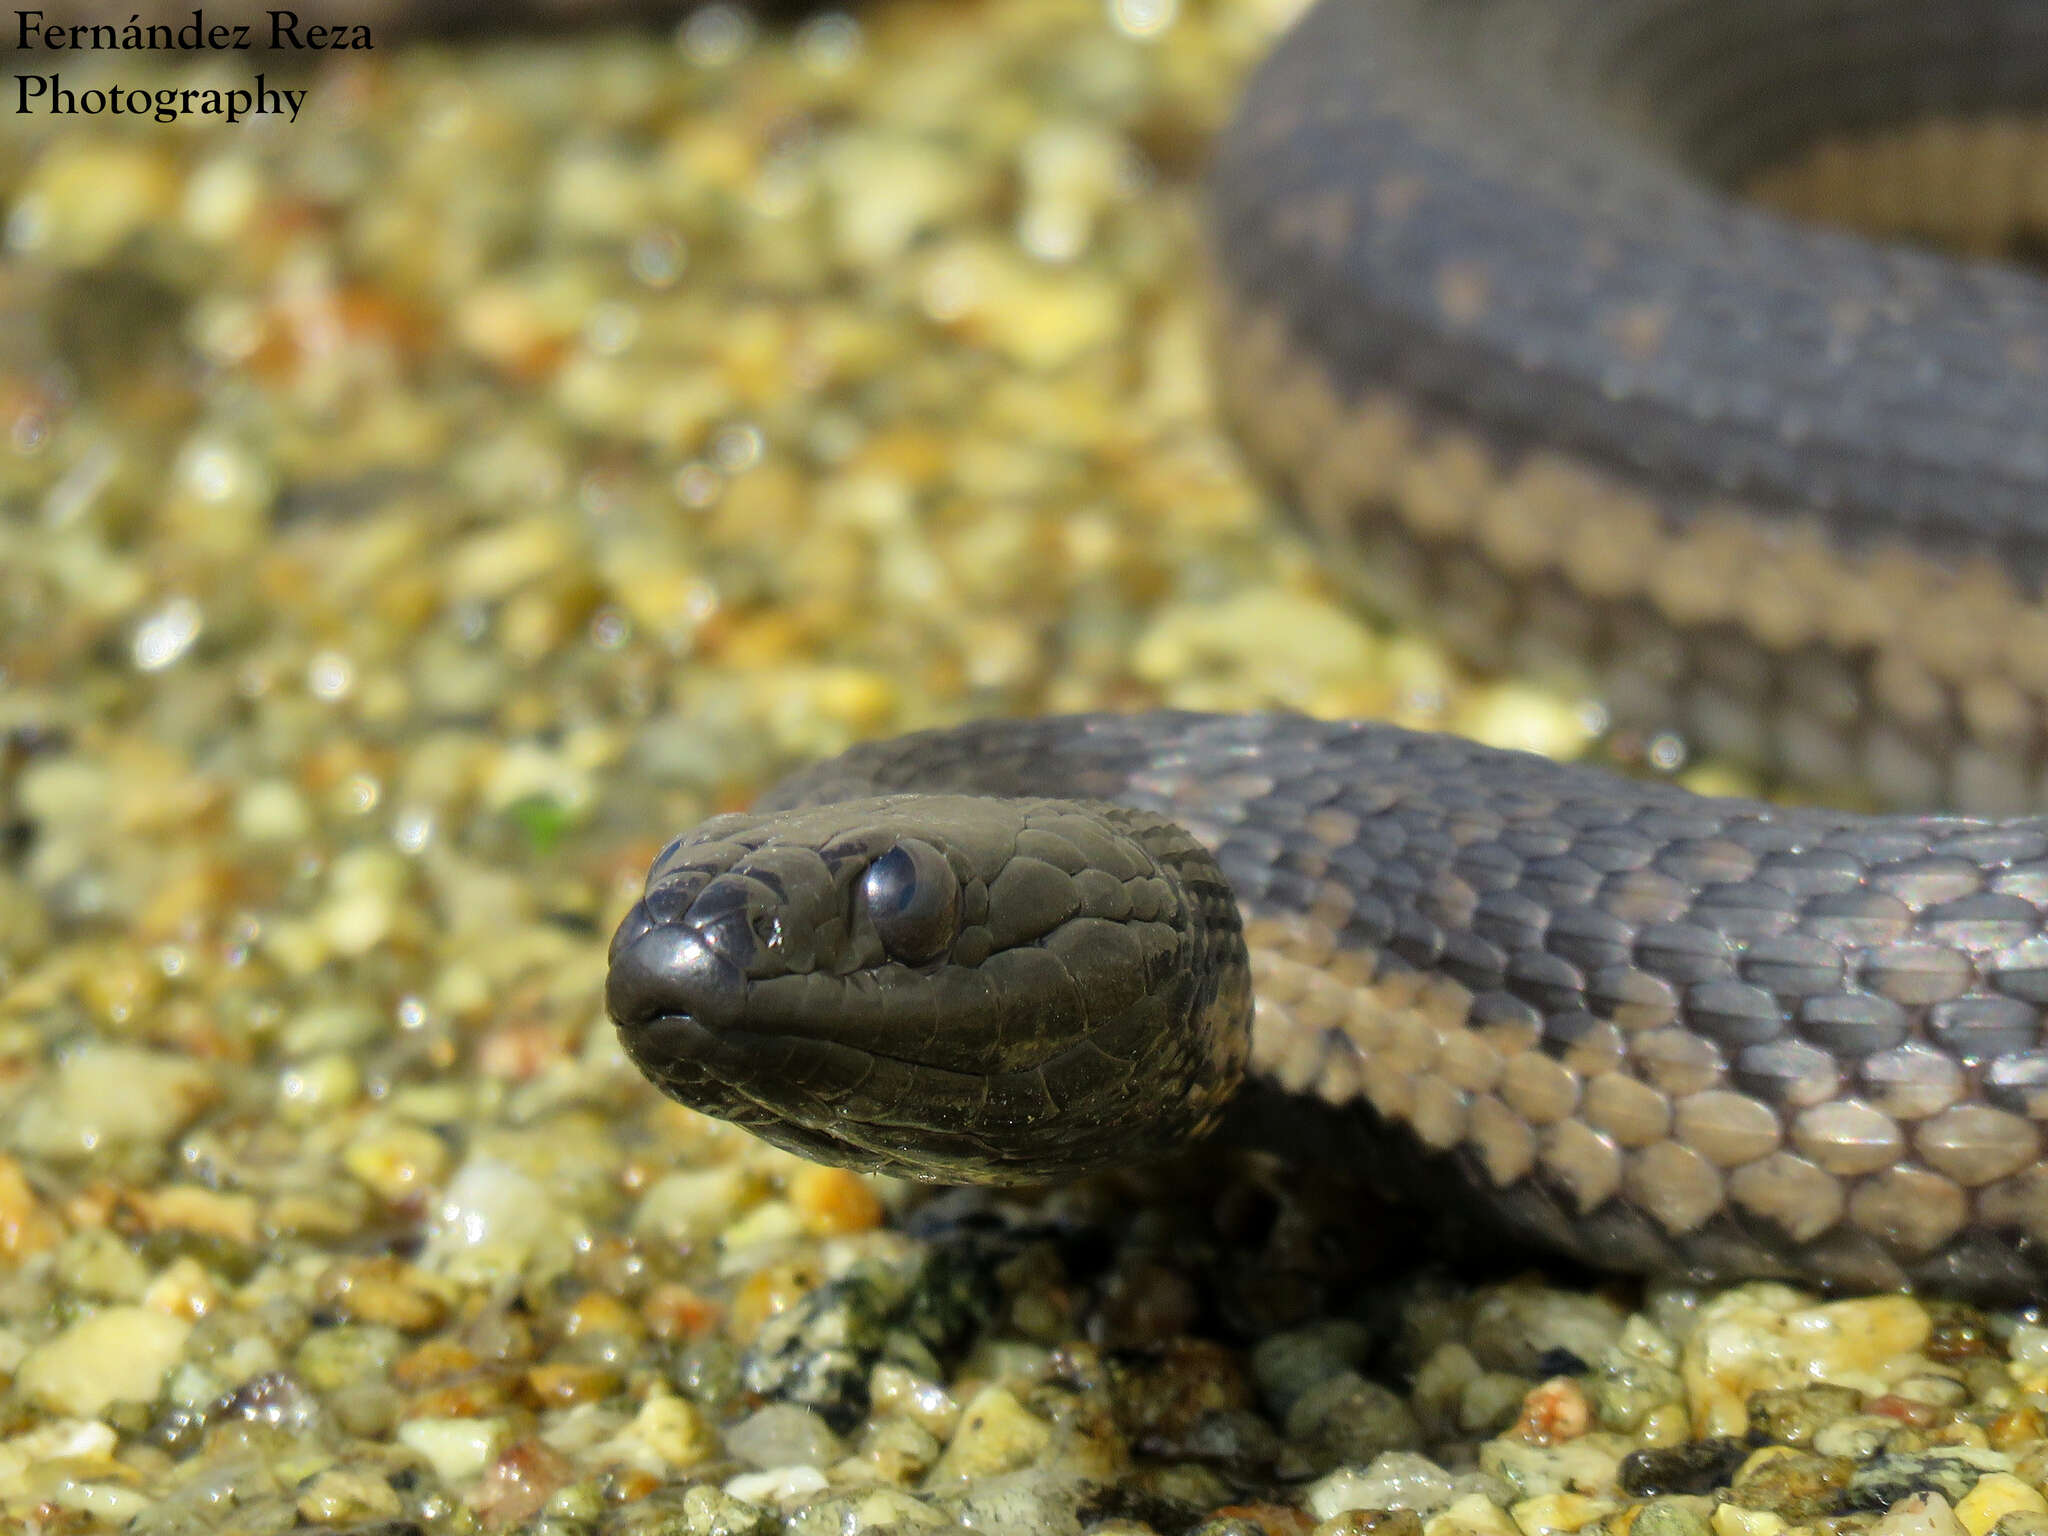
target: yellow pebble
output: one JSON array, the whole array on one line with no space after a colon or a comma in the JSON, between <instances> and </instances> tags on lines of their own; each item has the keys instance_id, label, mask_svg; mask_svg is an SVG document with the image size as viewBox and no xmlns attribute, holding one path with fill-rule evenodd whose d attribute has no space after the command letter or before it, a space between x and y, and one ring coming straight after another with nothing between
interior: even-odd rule
<instances>
[{"instance_id":1,"label":"yellow pebble","mask_svg":"<svg viewBox=\"0 0 2048 1536\"><path fill-rule=\"evenodd\" d=\"M1711 1521L1716 1536L1775 1536L1786 1529L1786 1522L1774 1512L1748 1509L1732 1504L1717 1505Z\"/></svg>"},{"instance_id":2,"label":"yellow pebble","mask_svg":"<svg viewBox=\"0 0 2048 1536\"><path fill-rule=\"evenodd\" d=\"M1551 1536L1556 1533L1577 1531L1603 1518L1614 1511L1614 1503L1580 1494L1566 1492L1542 1495L1519 1501L1511 1507L1510 1514L1522 1536Z\"/></svg>"},{"instance_id":3,"label":"yellow pebble","mask_svg":"<svg viewBox=\"0 0 2048 1536\"><path fill-rule=\"evenodd\" d=\"M1979 1479L1972 1491L1956 1504L1954 1514L1970 1536L1986 1536L2006 1513L2017 1512L2048 1515L2048 1498L2020 1478L2006 1472L1989 1472Z\"/></svg>"},{"instance_id":4,"label":"yellow pebble","mask_svg":"<svg viewBox=\"0 0 2048 1536\"><path fill-rule=\"evenodd\" d=\"M815 700L820 711L828 717L861 731L875 731L888 721L896 707L898 695L894 682L884 674L862 668L840 667L823 670L818 679Z\"/></svg>"},{"instance_id":5,"label":"yellow pebble","mask_svg":"<svg viewBox=\"0 0 2048 1536\"><path fill-rule=\"evenodd\" d=\"M619 1299L605 1292L590 1291L577 1298L567 1311L563 1330L565 1338L587 1334L608 1334L631 1338L642 1337L645 1332L645 1325L638 1312Z\"/></svg>"},{"instance_id":6,"label":"yellow pebble","mask_svg":"<svg viewBox=\"0 0 2048 1536\"><path fill-rule=\"evenodd\" d=\"M1644 1447L1667 1447L1683 1443L1692 1437L1689 1415L1681 1404L1663 1404L1648 1412L1636 1432L1637 1441Z\"/></svg>"},{"instance_id":7,"label":"yellow pebble","mask_svg":"<svg viewBox=\"0 0 2048 1536\"><path fill-rule=\"evenodd\" d=\"M869 1185L858 1175L845 1169L808 1165L791 1177L788 1196L800 1215L806 1231L819 1236L836 1235L869 1230L879 1224L883 1213L881 1203Z\"/></svg>"},{"instance_id":8,"label":"yellow pebble","mask_svg":"<svg viewBox=\"0 0 2048 1536\"><path fill-rule=\"evenodd\" d=\"M1799 1454L1793 1447L1784 1445L1767 1445L1753 1452L1744 1462L1731 1481L1738 1486L1756 1474L1771 1461Z\"/></svg>"},{"instance_id":9,"label":"yellow pebble","mask_svg":"<svg viewBox=\"0 0 2048 1536\"><path fill-rule=\"evenodd\" d=\"M350 1142L342 1151L342 1162L347 1171L387 1203L418 1196L441 1181L447 1173L449 1156L446 1143L422 1126L384 1125Z\"/></svg>"},{"instance_id":10,"label":"yellow pebble","mask_svg":"<svg viewBox=\"0 0 2048 1536\"><path fill-rule=\"evenodd\" d=\"M246 1245L255 1243L258 1235L257 1204L252 1195L216 1191L192 1184L178 1184L136 1194L134 1201L153 1230L172 1230L196 1233Z\"/></svg>"},{"instance_id":11,"label":"yellow pebble","mask_svg":"<svg viewBox=\"0 0 2048 1536\"><path fill-rule=\"evenodd\" d=\"M1424 1536L1518 1536L1518 1529L1503 1510L1481 1493L1472 1493L1458 1499L1442 1512L1428 1521L1424 1528Z\"/></svg>"},{"instance_id":12,"label":"yellow pebble","mask_svg":"<svg viewBox=\"0 0 2048 1536\"><path fill-rule=\"evenodd\" d=\"M1537 752L1555 758L1568 759L1582 755L1597 733L1593 720L1582 704L1537 687L1514 683L1502 683L1472 695L1454 718L1455 730L1493 747Z\"/></svg>"},{"instance_id":13,"label":"yellow pebble","mask_svg":"<svg viewBox=\"0 0 2048 1536\"><path fill-rule=\"evenodd\" d=\"M12 1157L0 1157L0 1261L16 1262L55 1247L63 1235L63 1228L29 1183L19 1164Z\"/></svg>"},{"instance_id":14,"label":"yellow pebble","mask_svg":"<svg viewBox=\"0 0 2048 1536\"><path fill-rule=\"evenodd\" d=\"M984 1389L964 1407L953 1436L930 1475L930 1484L940 1486L970 1478L1014 1471L1032 1464L1050 1443L1051 1433L1045 1422L1025 1408L1011 1393L997 1386Z\"/></svg>"}]
</instances>

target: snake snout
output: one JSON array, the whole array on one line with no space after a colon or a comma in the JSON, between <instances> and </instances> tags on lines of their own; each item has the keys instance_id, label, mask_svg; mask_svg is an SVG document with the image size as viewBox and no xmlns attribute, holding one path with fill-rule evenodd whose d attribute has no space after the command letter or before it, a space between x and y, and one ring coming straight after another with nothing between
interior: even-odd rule
<instances>
[{"instance_id":1,"label":"snake snout","mask_svg":"<svg viewBox=\"0 0 2048 1536\"><path fill-rule=\"evenodd\" d=\"M704 931L687 923L655 920L642 901L625 917L616 940L606 986L606 1010L622 1031L634 1031L665 1017L686 1016L712 1030L737 1021L743 1009L747 981L742 969L715 948Z\"/></svg>"}]
</instances>

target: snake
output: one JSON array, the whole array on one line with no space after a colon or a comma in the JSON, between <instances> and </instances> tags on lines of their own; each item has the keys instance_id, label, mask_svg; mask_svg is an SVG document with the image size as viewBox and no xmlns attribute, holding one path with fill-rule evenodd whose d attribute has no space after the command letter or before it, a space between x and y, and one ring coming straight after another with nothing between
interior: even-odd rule
<instances>
[{"instance_id":1,"label":"snake","mask_svg":"<svg viewBox=\"0 0 2048 1536\"><path fill-rule=\"evenodd\" d=\"M664 1093L812 1159L931 1182L1032 1184L1162 1157L1209 1136L1248 1138L1304 1166L1366 1171L1468 1216L1493 1242L1617 1272L2040 1297L2048 1286L2048 819L2039 817L2048 735L2048 283L2021 262L2048 215L2048 7L2001 0L1319 0L1258 66L1214 152L1209 199L1219 398L1242 444L1359 595L1478 663L1559 673L1626 723L1799 783L1856 786L1850 807L1728 798L1371 721L1171 712L992 719L856 746L669 843L612 940L605 999L626 1054Z\"/></svg>"}]
</instances>

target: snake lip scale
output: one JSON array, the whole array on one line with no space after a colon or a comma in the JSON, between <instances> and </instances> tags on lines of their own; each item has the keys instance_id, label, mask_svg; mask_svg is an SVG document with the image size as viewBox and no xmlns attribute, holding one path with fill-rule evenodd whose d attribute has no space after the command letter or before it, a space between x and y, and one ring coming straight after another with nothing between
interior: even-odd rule
<instances>
[{"instance_id":1,"label":"snake lip scale","mask_svg":"<svg viewBox=\"0 0 2048 1536\"><path fill-rule=\"evenodd\" d=\"M1713 798L1378 723L1175 713L988 721L857 747L670 844L613 940L606 1004L635 1063L667 1093L811 1157L937 1181L1030 1182L1163 1154L1214 1131L1289 1139L1289 1117L1342 1124L1391 1182L1439 1189L1498 1233L1607 1269L2038 1297L2048 1285L2048 820L2028 814L2048 785L2048 283L2018 268L1871 239L1795 217L1812 212L1988 250L2048 226L2048 193L2023 174L2047 143L2048 11L2014 0L1931 7L1905 0L1320 0L1259 70L1216 154L1212 239L1226 406L1242 439L1364 595L1484 664L1524 658L1603 698L1616 717L1799 782L1859 785L1882 815Z\"/></svg>"}]
</instances>

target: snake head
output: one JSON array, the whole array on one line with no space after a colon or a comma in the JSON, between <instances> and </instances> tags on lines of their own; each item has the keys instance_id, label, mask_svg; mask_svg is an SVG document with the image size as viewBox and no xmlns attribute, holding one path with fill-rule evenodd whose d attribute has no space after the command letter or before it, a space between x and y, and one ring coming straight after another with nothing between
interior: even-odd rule
<instances>
[{"instance_id":1,"label":"snake head","mask_svg":"<svg viewBox=\"0 0 2048 1536\"><path fill-rule=\"evenodd\" d=\"M1022 1182L1064 1176L1103 1161L1161 1153L1208 1129L1241 1076L1249 1033L1248 969L1234 901L1209 855L1185 831L1144 813L1088 802L900 794L775 813L718 817L665 848L612 941L606 1003L628 1055L670 1097L816 1160L941 1182Z\"/></svg>"}]
</instances>

